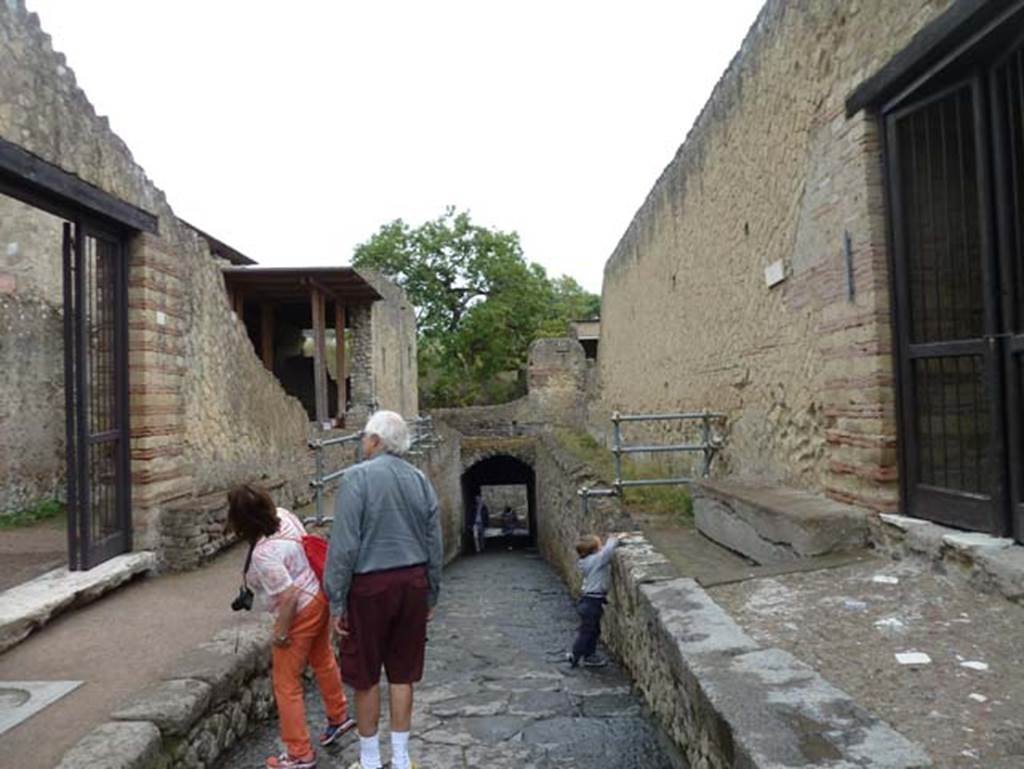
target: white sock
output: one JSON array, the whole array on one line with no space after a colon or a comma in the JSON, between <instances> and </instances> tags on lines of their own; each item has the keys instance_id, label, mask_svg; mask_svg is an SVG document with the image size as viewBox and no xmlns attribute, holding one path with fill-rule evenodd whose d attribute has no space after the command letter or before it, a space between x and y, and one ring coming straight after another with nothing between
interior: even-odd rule
<instances>
[{"instance_id":1,"label":"white sock","mask_svg":"<svg viewBox=\"0 0 1024 769\"><path fill-rule=\"evenodd\" d=\"M360 762L363 769L381 769L381 764L379 740L379 735L375 734L370 737L359 736L360 750Z\"/></svg>"},{"instance_id":2,"label":"white sock","mask_svg":"<svg viewBox=\"0 0 1024 769\"><path fill-rule=\"evenodd\" d=\"M397 732L391 731L392 755L392 759L391 763L392 769L410 769L410 759L408 751L409 732Z\"/></svg>"}]
</instances>

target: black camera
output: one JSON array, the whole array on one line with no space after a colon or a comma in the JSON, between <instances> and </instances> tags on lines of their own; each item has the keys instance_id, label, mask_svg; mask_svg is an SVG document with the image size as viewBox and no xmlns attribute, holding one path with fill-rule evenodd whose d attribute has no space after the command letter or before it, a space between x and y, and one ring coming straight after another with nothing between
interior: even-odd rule
<instances>
[{"instance_id":1,"label":"black camera","mask_svg":"<svg viewBox=\"0 0 1024 769\"><path fill-rule=\"evenodd\" d=\"M254 598L254 592L244 585L239 590L239 592L235 599L232 601L230 606L233 611L239 611L243 610L248 611L252 609Z\"/></svg>"}]
</instances>

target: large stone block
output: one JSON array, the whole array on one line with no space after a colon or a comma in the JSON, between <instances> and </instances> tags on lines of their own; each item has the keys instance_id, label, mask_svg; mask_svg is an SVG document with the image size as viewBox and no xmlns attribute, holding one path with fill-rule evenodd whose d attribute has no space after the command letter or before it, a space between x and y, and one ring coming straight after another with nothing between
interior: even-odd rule
<instances>
[{"instance_id":1,"label":"large stone block","mask_svg":"<svg viewBox=\"0 0 1024 769\"><path fill-rule=\"evenodd\" d=\"M154 724L144 721L110 722L102 724L89 733L65 754L55 769L82 769L86 767L93 769L167 769L170 765L170 759L160 751L162 745L160 731Z\"/></svg>"},{"instance_id":2,"label":"large stone block","mask_svg":"<svg viewBox=\"0 0 1024 769\"><path fill-rule=\"evenodd\" d=\"M156 725L162 734L172 736L182 736L188 734L190 728L201 717L211 698L211 685L199 680L186 679L159 682L136 694L112 714L113 719L121 721L149 721Z\"/></svg>"},{"instance_id":3,"label":"large stone block","mask_svg":"<svg viewBox=\"0 0 1024 769\"><path fill-rule=\"evenodd\" d=\"M725 481L705 481L698 484L694 504L695 520L699 530L713 540L760 563L784 562L834 552L850 551L864 547L868 541L867 514L862 510L819 496L795 490Z\"/></svg>"}]
</instances>

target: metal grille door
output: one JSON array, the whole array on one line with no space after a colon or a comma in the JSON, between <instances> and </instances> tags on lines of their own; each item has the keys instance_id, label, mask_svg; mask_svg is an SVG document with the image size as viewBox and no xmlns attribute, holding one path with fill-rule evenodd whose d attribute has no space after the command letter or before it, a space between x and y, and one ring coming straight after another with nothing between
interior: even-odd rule
<instances>
[{"instance_id":1,"label":"metal grille door","mask_svg":"<svg viewBox=\"0 0 1024 769\"><path fill-rule=\"evenodd\" d=\"M899 357L905 508L913 515L960 527L1024 539L1024 432L1021 422L1024 405L1024 101L1024 54L1019 40L982 64L976 57L962 78L886 115L894 251L896 323Z\"/></svg>"},{"instance_id":2,"label":"metal grille door","mask_svg":"<svg viewBox=\"0 0 1024 769\"><path fill-rule=\"evenodd\" d=\"M1007 381L1008 464L1010 480L1012 531L1017 541L1024 541L1024 434L1021 421L1024 416L1024 277L1024 47L1019 45L994 67L990 85L991 110L994 132L995 195L1003 307L1002 321L1004 332L999 338L1004 352L1004 363Z\"/></svg>"},{"instance_id":3,"label":"metal grille door","mask_svg":"<svg viewBox=\"0 0 1024 769\"><path fill-rule=\"evenodd\" d=\"M127 263L121 240L79 223L64 227L65 363L67 432L69 561L71 569L87 569L131 548L127 365Z\"/></svg>"},{"instance_id":4,"label":"metal grille door","mask_svg":"<svg viewBox=\"0 0 1024 769\"><path fill-rule=\"evenodd\" d=\"M983 211L982 145L977 128L979 84L971 79L890 116L888 139L892 161L894 230L897 254L898 302L903 309L900 345L902 353L904 433L907 437L908 505L912 514L967 528L989 530L995 525L993 462L996 456L994 415L995 356L989 341L995 326L988 289L993 279Z\"/></svg>"}]
</instances>

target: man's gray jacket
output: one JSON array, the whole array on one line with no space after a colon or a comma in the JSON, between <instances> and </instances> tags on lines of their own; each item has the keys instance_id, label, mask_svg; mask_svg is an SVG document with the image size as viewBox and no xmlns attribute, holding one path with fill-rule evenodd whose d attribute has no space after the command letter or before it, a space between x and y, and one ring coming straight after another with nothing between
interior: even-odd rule
<instances>
[{"instance_id":1,"label":"man's gray jacket","mask_svg":"<svg viewBox=\"0 0 1024 769\"><path fill-rule=\"evenodd\" d=\"M344 615L347 611L347 599L353 575L421 564L427 565L429 584L429 604L432 608L438 599L443 558L442 532L437 498L433 488L422 472L406 461L390 453L381 453L350 468L342 478L336 501L334 518L324 576L324 585L333 615Z\"/></svg>"}]
</instances>

